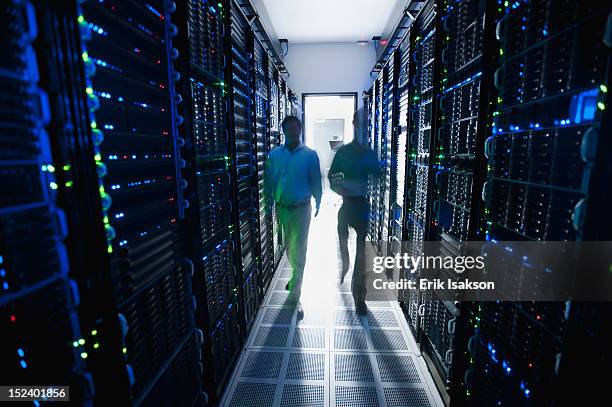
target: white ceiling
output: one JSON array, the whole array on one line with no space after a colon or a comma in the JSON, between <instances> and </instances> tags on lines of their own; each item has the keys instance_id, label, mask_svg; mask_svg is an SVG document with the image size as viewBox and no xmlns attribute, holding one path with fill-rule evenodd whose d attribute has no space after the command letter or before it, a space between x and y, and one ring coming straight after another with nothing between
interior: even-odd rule
<instances>
[{"instance_id":1,"label":"white ceiling","mask_svg":"<svg viewBox=\"0 0 612 407\"><path fill-rule=\"evenodd\" d=\"M286 38L291 43L326 42L350 42L362 40L370 40L373 36L382 35L392 17L404 4L406 0L259 0L254 3L262 3L270 23L278 38Z\"/></svg>"}]
</instances>

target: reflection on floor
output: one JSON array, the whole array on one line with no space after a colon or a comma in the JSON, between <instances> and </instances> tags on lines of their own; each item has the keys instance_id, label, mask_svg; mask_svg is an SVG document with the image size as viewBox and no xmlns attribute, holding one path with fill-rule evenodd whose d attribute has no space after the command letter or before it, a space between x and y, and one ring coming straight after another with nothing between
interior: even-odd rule
<instances>
[{"instance_id":1,"label":"reflection on floor","mask_svg":"<svg viewBox=\"0 0 612 407\"><path fill-rule=\"evenodd\" d=\"M444 406L397 303L385 302L368 303L368 315L362 318L356 314L350 289L350 273L342 285L338 285L339 258L337 252L336 215L341 201L327 193L320 215L312 220L302 298L305 318L297 322L295 309L284 305L287 293L284 288L291 274L290 265L283 259L260 310L242 354L230 379L220 405L233 407L296 406L346 406L357 407ZM352 260L354 255L354 243L350 247ZM349 240L354 241L354 233Z\"/></svg>"}]
</instances>

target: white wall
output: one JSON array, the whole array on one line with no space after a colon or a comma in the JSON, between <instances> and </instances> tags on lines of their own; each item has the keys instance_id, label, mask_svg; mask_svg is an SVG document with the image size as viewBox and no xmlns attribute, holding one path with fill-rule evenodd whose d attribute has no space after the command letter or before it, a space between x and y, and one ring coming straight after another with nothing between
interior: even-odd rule
<instances>
[{"instance_id":1,"label":"white wall","mask_svg":"<svg viewBox=\"0 0 612 407\"><path fill-rule=\"evenodd\" d=\"M329 138L316 137L314 129L316 120L325 119L344 119L344 132L342 140L345 144L353 140L353 126L354 102L352 97L322 96L310 96L305 101L305 105L301 107L305 110L305 131L304 140L307 146L314 149L317 153L319 157L322 176L326 177L332 162L334 154L331 149Z\"/></svg>"},{"instance_id":2,"label":"white wall","mask_svg":"<svg viewBox=\"0 0 612 407\"><path fill-rule=\"evenodd\" d=\"M357 92L358 105L362 106L362 91L369 89L375 79L370 77L369 73L376 61L375 51L373 45L361 46L356 43L289 43L289 52L284 58L284 62L290 75L287 81L290 87L297 95L301 103L302 93L341 92Z\"/></svg>"}]
</instances>

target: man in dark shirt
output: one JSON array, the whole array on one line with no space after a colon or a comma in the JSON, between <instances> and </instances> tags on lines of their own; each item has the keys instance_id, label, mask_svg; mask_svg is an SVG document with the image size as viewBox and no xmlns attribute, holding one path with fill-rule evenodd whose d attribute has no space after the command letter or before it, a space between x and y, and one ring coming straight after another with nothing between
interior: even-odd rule
<instances>
[{"instance_id":1,"label":"man in dark shirt","mask_svg":"<svg viewBox=\"0 0 612 407\"><path fill-rule=\"evenodd\" d=\"M380 173L380 164L374 152L366 145L367 141L363 121L363 109L355 112L353 122L355 130L355 135L353 141L341 147L336 153L328 174L331 189L343 197L343 203L338 213L338 230L340 250L342 259L341 281L342 283L349 267L348 238L348 226L355 230L357 235L356 250L351 287L355 304L358 314L364 315L368 312L365 302L366 289L365 284L365 242L367 234L369 219L369 206L367 198L367 187L370 176L377 180Z\"/></svg>"}]
</instances>

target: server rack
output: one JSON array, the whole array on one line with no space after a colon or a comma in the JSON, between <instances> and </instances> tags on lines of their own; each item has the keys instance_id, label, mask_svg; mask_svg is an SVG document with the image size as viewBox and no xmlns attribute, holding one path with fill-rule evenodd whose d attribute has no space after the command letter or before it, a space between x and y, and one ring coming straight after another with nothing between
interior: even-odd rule
<instances>
[{"instance_id":1,"label":"server rack","mask_svg":"<svg viewBox=\"0 0 612 407\"><path fill-rule=\"evenodd\" d=\"M384 136L381 141L382 175L381 183L380 202L381 210L379 214L379 219L380 251L384 253L388 252L388 247L390 236L391 201L394 197L394 189L396 165L395 161L396 157L395 151L397 123L397 68L396 60L393 54L383 71L384 83L383 114L383 132Z\"/></svg>"},{"instance_id":2,"label":"server rack","mask_svg":"<svg viewBox=\"0 0 612 407\"><path fill-rule=\"evenodd\" d=\"M240 240L237 263L236 264L241 283L240 292L242 309L240 309L243 329L245 334L249 331L260 303L258 258L260 258L259 247L259 238L257 229L259 217L258 205L259 207L257 173L257 139L253 125L255 111L253 65L253 35L247 20L238 6L232 1L230 16L230 30L231 50L229 50L230 60L227 67L229 86L231 90L230 97L231 120L230 133L231 153L235 182L235 197L233 201L237 206L237 218L236 226Z\"/></svg>"},{"instance_id":3,"label":"server rack","mask_svg":"<svg viewBox=\"0 0 612 407\"><path fill-rule=\"evenodd\" d=\"M268 78L269 88L269 121L270 149L281 144L281 128L280 97L279 78L280 74L275 68L273 64L269 64L269 74ZM282 232L277 213L276 207L273 207L272 214L273 221L272 225L274 268L278 265L282 257L282 251L281 238Z\"/></svg>"},{"instance_id":4,"label":"server rack","mask_svg":"<svg viewBox=\"0 0 612 407\"><path fill-rule=\"evenodd\" d=\"M376 154L378 160L381 161L381 143L382 125L383 121L382 116L382 94L384 82L381 73L375 82L371 91L372 98L371 105L371 125L370 147ZM368 198L370 205L370 213L369 234L373 244L377 245L380 240L380 218L379 214L381 209L380 196L382 179L378 179L368 183ZM377 247L377 250L381 249Z\"/></svg>"},{"instance_id":5,"label":"server rack","mask_svg":"<svg viewBox=\"0 0 612 407\"><path fill-rule=\"evenodd\" d=\"M30 2L7 2L0 7L1 34L4 56L0 65L1 100L0 167L0 325L5 340L1 353L3 367L0 377L4 383L16 385L26 383L54 381L74 386L74 399L85 404L90 404L94 388L84 386L89 375L78 340L83 337L76 311L79 305L79 293L76 282L69 276L70 266L65 242L68 237L68 229L65 215L58 205L58 180L49 136L54 118L50 102L53 98L44 87L46 81L39 70L46 57L35 44L48 34L39 24L47 18ZM51 365L56 368L52 371L46 369ZM77 340L77 347L71 345Z\"/></svg>"},{"instance_id":6,"label":"server rack","mask_svg":"<svg viewBox=\"0 0 612 407\"><path fill-rule=\"evenodd\" d=\"M608 78L610 73L610 42L604 39L610 34L609 8L592 2L516 2L500 8L502 16L496 28L500 61L494 76L494 86L499 91L493 121L485 147L488 163L488 175L482 193L485 204L484 234L489 242L518 240L531 241L546 240L579 241L597 240L608 235L609 216L602 208L611 190L600 181L609 176L610 141L599 136L610 132L609 115L606 111ZM468 347L469 357L462 396L471 403L503 402L536 405L553 400L562 403L569 391L556 391L564 386L580 385L582 391L601 383L600 375L588 373L593 367L582 371L570 370L568 366L578 367L590 363L596 365L610 356L605 350L589 362L575 363L581 350L588 358L589 346L611 336L602 325L609 311L608 305L571 302L530 303L516 302L498 304L480 303L471 311L470 320L475 326ZM591 339L577 332L590 323ZM519 267L523 260L510 258Z\"/></svg>"},{"instance_id":7,"label":"server rack","mask_svg":"<svg viewBox=\"0 0 612 407\"><path fill-rule=\"evenodd\" d=\"M240 349L241 341L238 309L240 304L238 294L240 279L235 266L235 260L238 240L233 215L236 206L232 204L234 179L231 169L231 147L229 143L228 121L229 107L225 68L228 60L225 44L227 6L222 3L213 5L201 0L192 0L178 4L176 13L178 61L182 78L178 82L181 93L177 100L181 118L179 127L181 134L180 144L184 146L184 160L182 173L186 181L183 185L188 206L186 210L187 227L184 239L194 276L194 291L197 306L196 313L197 338L199 342L198 352L203 360L199 366L209 402L215 402L222 389L234 361Z\"/></svg>"},{"instance_id":8,"label":"server rack","mask_svg":"<svg viewBox=\"0 0 612 407\"><path fill-rule=\"evenodd\" d=\"M268 112L269 102L268 57L263 46L258 39L254 39L254 54L255 62L254 67L255 89L255 119L254 128L256 129L257 141L258 190L259 196L259 239L261 243L260 280L261 293L266 291L272 279L274 270L274 239L272 223L273 221L272 214L267 214L264 190L264 166L271 144L268 126Z\"/></svg>"},{"instance_id":9,"label":"server rack","mask_svg":"<svg viewBox=\"0 0 612 407\"><path fill-rule=\"evenodd\" d=\"M131 402L135 405L150 405L156 396L152 390L159 382L176 380L174 367L178 360L194 353L195 337L191 280L179 236L179 229L184 207L179 169L180 163L175 124L173 76L170 13L160 1L144 5L133 2L84 2L78 21L86 25L90 38L81 56L84 62L93 61L97 70L84 92L95 97L89 100L90 105L97 108L91 125L95 136L100 129L105 135L94 158L99 176L104 176L100 189L110 264L110 273L114 290L113 299L119 314L131 387ZM175 383L182 388L183 396L191 402L199 398L199 379ZM198 378L197 358L189 358L185 373Z\"/></svg>"},{"instance_id":10,"label":"server rack","mask_svg":"<svg viewBox=\"0 0 612 407\"><path fill-rule=\"evenodd\" d=\"M394 55L395 61L397 81L397 88L396 97L398 102L394 104L397 120L392 148L392 173L389 228L389 252L393 254L401 252L402 233L404 221L404 206L405 196L408 130L407 126L408 122L409 73L410 49L410 31L407 32Z\"/></svg>"},{"instance_id":11,"label":"server rack","mask_svg":"<svg viewBox=\"0 0 612 407\"><path fill-rule=\"evenodd\" d=\"M495 51L492 46L495 21L497 17L494 3L479 1L463 1L440 9L441 25L439 42L435 45L442 50L435 53L439 59L440 83L436 89L435 103L438 109L435 118L435 130L434 181L431 185L432 213L428 239L445 242L440 247L440 255L459 255L462 241L481 240L482 204L480 195L486 169L484 153L484 142L490 115L492 66L495 62ZM467 320L471 304L457 301L442 301L430 294L421 297L424 307L421 323L423 348L431 357L431 364L437 369L444 383L443 393L447 398L456 378L461 378L463 359L459 351L465 348L469 330Z\"/></svg>"},{"instance_id":12,"label":"server rack","mask_svg":"<svg viewBox=\"0 0 612 407\"><path fill-rule=\"evenodd\" d=\"M412 255L417 255L424 250L423 242L429 239L429 226L431 222L431 199L433 175L433 153L435 146L435 120L437 107L435 97L440 82L439 73L439 66L435 59L436 45L440 23L440 17L437 11L438 6L435 1L430 1L424 6L411 27L410 34L404 41L410 41L406 46L410 56L406 75L409 85L408 97L407 144L406 183L405 190L404 221L402 235L407 244L406 249ZM419 290L408 290L401 303L410 326L418 341L421 342L421 318L424 314L426 308ZM416 277L416 272L410 276Z\"/></svg>"}]
</instances>

